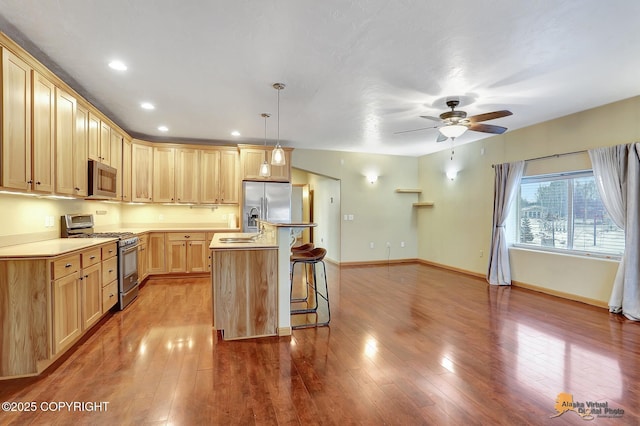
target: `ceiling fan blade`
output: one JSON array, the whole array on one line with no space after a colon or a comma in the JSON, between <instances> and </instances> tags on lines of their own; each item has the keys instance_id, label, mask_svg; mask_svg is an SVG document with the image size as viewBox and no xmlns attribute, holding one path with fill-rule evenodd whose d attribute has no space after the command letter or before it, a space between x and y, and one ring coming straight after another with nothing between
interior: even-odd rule
<instances>
[{"instance_id":1,"label":"ceiling fan blade","mask_svg":"<svg viewBox=\"0 0 640 426\"><path fill-rule=\"evenodd\" d=\"M394 132L394 134L398 134L414 132L424 130L437 128L437 126L433 126L429 127L421 128L416 129Z\"/></svg>"},{"instance_id":2,"label":"ceiling fan blade","mask_svg":"<svg viewBox=\"0 0 640 426\"><path fill-rule=\"evenodd\" d=\"M512 115L512 112L505 110L499 110L501 111L496 111L472 116L468 118L469 122L474 123L495 119L503 117Z\"/></svg>"},{"instance_id":3,"label":"ceiling fan blade","mask_svg":"<svg viewBox=\"0 0 640 426\"><path fill-rule=\"evenodd\" d=\"M443 142L447 140L448 138L441 133L439 132L437 137L436 142Z\"/></svg>"},{"instance_id":4,"label":"ceiling fan blade","mask_svg":"<svg viewBox=\"0 0 640 426\"><path fill-rule=\"evenodd\" d=\"M422 118L431 120L439 122L443 121L440 118L431 116L419 116Z\"/></svg>"},{"instance_id":5,"label":"ceiling fan blade","mask_svg":"<svg viewBox=\"0 0 640 426\"><path fill-rule=\"evenodd\" d=\"M504 133L507 129L506 127L498 126L495 125L483 124L474 123L469 126L469 130L470 130L487 133L500 134Z\"/></svg>"}]
</instances>

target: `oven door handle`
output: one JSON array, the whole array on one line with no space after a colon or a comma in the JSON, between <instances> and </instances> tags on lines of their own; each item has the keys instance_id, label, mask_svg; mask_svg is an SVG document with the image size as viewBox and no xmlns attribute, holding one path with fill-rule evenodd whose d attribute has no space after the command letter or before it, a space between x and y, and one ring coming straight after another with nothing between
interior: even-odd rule
<instances>
[{"instance_id":1,"label":"oven door handle","mask_svg":"<svg viewBox=\"0 0 640 426\"><path fill-rule=\"evenodd\" d=\"M132 246L127 246L126 248L122 248L119 250L121 250L120 254L123 255L127 254L133 251L137 251L138 246L137 244Z\"/></svg>"}]
</instances>

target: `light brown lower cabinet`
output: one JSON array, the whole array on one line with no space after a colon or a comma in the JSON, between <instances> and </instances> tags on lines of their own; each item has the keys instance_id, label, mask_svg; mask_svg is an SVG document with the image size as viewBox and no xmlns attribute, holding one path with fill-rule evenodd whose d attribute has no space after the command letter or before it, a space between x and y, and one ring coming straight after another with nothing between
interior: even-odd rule
<instances>
[{"instance_id":1,"label":"light brown lower cabinet","mask_svg":"<svg viewBox=\"0 0 640 426\"><path fill-rule=\"evenodd\" d=\"M278 252L276 247L272 249L256 249L250 250L228 249L212 250L212 276L214 323L214 329L221 330L224 340L277 335L277 324Z\"/></svg>"},{"instance_id":2,"label":"light brown lower cabinet","mask_svg":"<svg viewBox=\"0 0 640 426\"><path fill-rule=\"evenodd\" d=\"M88 329L99 320L102 314L102 292L101 265L98 263L82 269L80 280L81 281L82 319L82 330Z\"/></svg>"},{"instance_id":3,"label":"light brown lower cabinet","mask_svg":"<svg viewBox=\"0 0 640 426\"><path fill-rule=\"evenodd\" d=\"M208 250L209 243L205 241L207 235L203 232L186 233L172 232L166 234L166 251L167 267L166 272L171 273L199 273L208 271Z\"/></svg>"},{"instance_id":4,"label":"light brown lower cabinet","mask_svg":"<svg viewBox=\"0 0 640 426\"><path fill-rule=\"evenodd\" d=\"M56 280L52 284L53 310L53 355L57 354L72 344L82 334L81 304L80 306L80 271L76 271L64 277Z\"/></svg>"},{"instance_id":5,"label":"light brown lower cabinet","mask_svg":"<svg viewBox=\"0 0 640 426\"><path fill-rule=\"evenodd\" d=\"M59 358L87 331L96 324L117 299L117 279L106 287L102 286L104 277L117 276L116 242L49 258L34 258L0 259L0 336L6 337L0 344L0 378L13 378L37 375ZM105 300L106 292L115 296ZM107 257L106 261L102 260L103 256Z\"/></svg>"},{"instance_id":6,"label":"light brown lower cabinet","mask_svg":"<svg viewBox=\"0 0 640 426\"><path fill-rule=\"evenodd\" d=\"M161 232L154 232L150 233L149 232L147 250L148 248L148 274L160 274L165 273L166 269L165 246L165 233Z\"/></svg>"}]
</instances>

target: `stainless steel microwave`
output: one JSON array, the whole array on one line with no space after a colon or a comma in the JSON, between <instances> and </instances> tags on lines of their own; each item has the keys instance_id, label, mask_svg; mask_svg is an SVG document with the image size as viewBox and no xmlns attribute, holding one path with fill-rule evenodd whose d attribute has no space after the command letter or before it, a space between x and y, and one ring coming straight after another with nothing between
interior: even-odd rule
<instances>
[{"instance_id":1,"label":"stainless steel microwave","mask_svg":"<svg viewBox=\"0 0 640 426\"><path fill-rule=\"evenodd\" d=\"M94 160L89 160L88 169L88 178L89 196L93 198L116 198L117 192L117 169L114 168Z\"/></svg>"}]
</instances>

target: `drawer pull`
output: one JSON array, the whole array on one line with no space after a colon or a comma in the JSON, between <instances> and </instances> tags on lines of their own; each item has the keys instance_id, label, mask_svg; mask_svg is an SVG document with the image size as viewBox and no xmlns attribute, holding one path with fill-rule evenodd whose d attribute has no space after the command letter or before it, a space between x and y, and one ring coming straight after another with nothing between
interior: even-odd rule
<instances>
[{"instance_id":1,"label":"drawer pull","mask_svg":"<svg viewBox=\"0 0 640 426\"><path fill-rule=\"evenodd\" d=\"M72 266L72 264L71 263L67 263L66 265L65 263L65 268L68 268Z\"/></svg>"},{"instance_id":2,"label":"drawer pull","mask_svg":"<svg viewBox=\"0 0 640 426\"><path fill-rule=\"evenodd\" d=\"M185 235L185 238L190 238L190 235Z\"/></svg>"},{"instance_id":3,"label":"drawer pull","mask_svg":"<svg viewBox=\"0 0 640 426\"><path fill-rule=\"evenodd\" d=\"M108 272L111 273L113 272L113 269L109 269Z\"/></svg>"},{"instance_id":4,"label":"drawer pull","mask_svg":"<svg viewBox=\"0 0 640 426\"><path fill-rule=\"evenodd\" d=\"M93 255L91 257L90 255L90 260L96 259L94 258L97 256Z\"/></svg>"}]
</instances>

